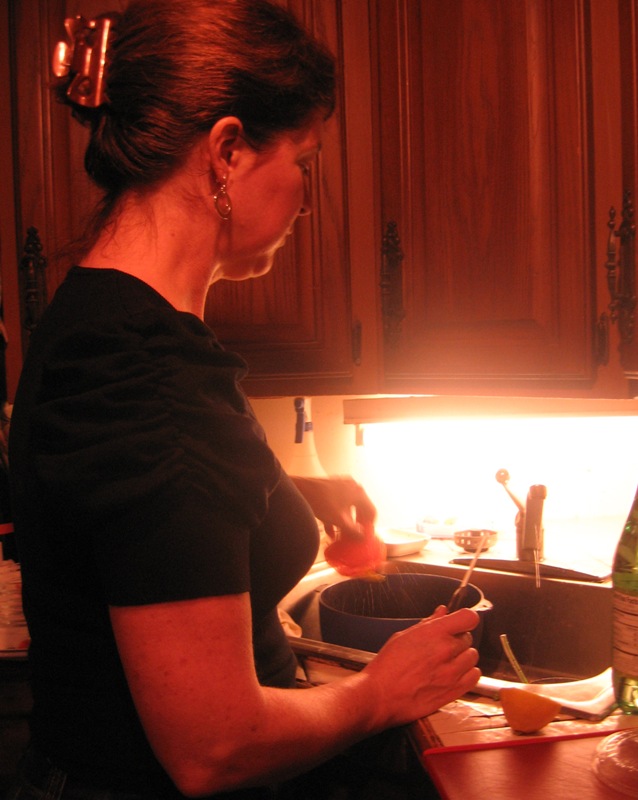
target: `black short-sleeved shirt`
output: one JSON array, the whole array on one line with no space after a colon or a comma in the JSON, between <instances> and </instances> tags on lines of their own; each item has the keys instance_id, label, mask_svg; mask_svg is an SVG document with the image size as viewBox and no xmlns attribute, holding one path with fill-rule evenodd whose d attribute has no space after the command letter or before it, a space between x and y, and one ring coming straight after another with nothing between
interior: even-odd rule
<instances>
[{"instance_id":1,"label":"black short-sleeved shirt","mask_svg":"<svg viewBox=\"0 0 638 800\"><path fill-rule=\"evenodd\" d=\"M312 512L279 465L237 382L246 370L241 358L222 349L210 329L195 316L177 311L145 283L117 270L72 268L31 339L14 407L10 436L10 459L15 525L23 576L25 611L30 630L34 701L32 736L38 747L72 772L114 786L168 788L167 779L150 751L132 704L109 623L108 606L146 604L250 591L253 616L255 663L263 684L292 685L295 662L276 615L276 604L310 567L317 548L317 530Z\"/></svg>"}]
</instances>

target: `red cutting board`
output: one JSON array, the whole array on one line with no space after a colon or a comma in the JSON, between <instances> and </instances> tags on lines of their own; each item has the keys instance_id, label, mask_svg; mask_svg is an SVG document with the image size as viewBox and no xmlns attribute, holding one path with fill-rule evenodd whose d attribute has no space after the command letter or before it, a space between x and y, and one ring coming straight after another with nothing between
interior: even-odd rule
<instances>
[{"instance_id":1,"label":"red cutting board","mask_svg":"<svg viewBox=\"0 0 638 800\"><path fill-rule=\"evenodd\" d=\"M424 753L422 758L443 800L535 800L628 800L628 795L615 791L600 782L592 770L592 764L597 747L603 737L583 737L516 746ZM634 796L638 798L638 785Z\"/></svg>"}]
</instances>

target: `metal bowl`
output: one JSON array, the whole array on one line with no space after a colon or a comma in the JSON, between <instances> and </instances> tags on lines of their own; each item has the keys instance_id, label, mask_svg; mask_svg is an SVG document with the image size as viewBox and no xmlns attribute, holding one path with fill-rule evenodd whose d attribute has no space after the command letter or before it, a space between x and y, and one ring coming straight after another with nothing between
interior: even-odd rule
<instances>
[{"instance_id":1,"label":"metal bowl","mask_svg":"<svg viewBox=\"0 0 638 800\"><path fill-rule=\"evenodd\" d=\"M482 553L486 551L496 543L499 534L495 530L475 529L468 529L454 532L454 543L466 552L475 552L483 536L487 534L487 539L483 547Z\"/></svg>"}]
</instances>

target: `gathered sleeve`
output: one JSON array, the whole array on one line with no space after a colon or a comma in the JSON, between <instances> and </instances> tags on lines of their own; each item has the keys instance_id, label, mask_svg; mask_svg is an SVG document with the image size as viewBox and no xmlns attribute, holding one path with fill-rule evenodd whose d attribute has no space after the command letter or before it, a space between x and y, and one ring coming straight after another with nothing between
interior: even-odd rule
<instances>
[{"instance_id":1,"label":"gathered sleeve","mask_svg":"<svg viewBox=\"0 0 638 800\"><path fill-rule=\"evenodd\" d=\"M281 468L237 383L244 369L243 360L219 347L208 328L191 315L152 314L146 326L138 317L131 329L70 330L48 357L32 422L34 465L47 506L56 514L56 530L76 533L70 540L93 551L108 604L131 605L250 591L250 535L267 513L269 498L281 478Z\"/></svg>"}]
</instances>

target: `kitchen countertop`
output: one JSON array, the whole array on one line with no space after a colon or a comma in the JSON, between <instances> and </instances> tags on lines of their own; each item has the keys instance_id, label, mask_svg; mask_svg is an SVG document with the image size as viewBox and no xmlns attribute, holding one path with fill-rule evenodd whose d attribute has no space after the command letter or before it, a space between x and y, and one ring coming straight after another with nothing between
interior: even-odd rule
<instances>
[{"instance_id":1,"label":"kitchen countertop","mask_svg":"<svg viewBox=\"0 0 638 800\"><path fill-rule=\"evenodd\" d=\"M432 778L444 800L471 800L485 796L506 800L521 796L528 800L545 800L549 797L584 800L623 800L626 796L603 785L590 768L599 741L618 728L638 726L638 718L613 714L598 723L563 715L538 735L522 737L512 734L496 701L470 694L456 702L466 705L459 713L484 718L459 728L453 719L446 733L446 717L454 717L449 706L410 727L410 736L422 763ZM602 584L609 586L609 569L618 532L622 524L615 520L579 520L549 524L546 530L546 563L589 572ZM422 551L406 556L407 560L434 565L448 565L451 559L464 555L450 538L431 539ZM496 544L484 557L512 560L515 556L515 538L511 533L500 534Z\"/></svg>"},{"instance_id":2,"label":"kitchen countertop","mask_svg":"<svg viewBox=\"0 0 638 800\"><path fill-rule=\"evenodd\" d=\"M600 517L583 519L546 520L544 534L544 563L589 573L602 579L610 576L614 551L625 519L615 517ZM458 523L449 526L443 525L433 526L433 530L439 532L440 538L431 538L422 550L406 557L413 561L443 565L456 558L469 557L473 554L462 551L453 541L453 532L458 529ZM485 559L516 560L516 535L513 516L512 524L505 529L497 529L497 542L480 556ZM380 528L381 536L384 529Z\"/></svg>"},{"instance_id":3,"label":"kitchen countertop","mask_svg":"<svg viewBox=\"0 0 638 800\"><path fill-rule=\"evenodd\" d=\"M602 735L593 735L575 739L557 739L514 746L461 750L434 751L423 755L424 764L443 800L469 800L486 797L492 800L511 800L518 797L528 800L547 800L554 797L563 800L627 800L628 795L611 789L600 781L592 770L592 763Z\"/></svg>"},{"instance_id":4,"label":"kitchen countertop","mask_svg":"<svg viewBox=\"0 0 638 800\"><path fill-rule=\"evenodd\" d=\"M619 800L627 796L611 790L599 781L591 770L591 764L597 745L605 736L625 728L638 728L638 717L625 716L615 712L598 721L579 719L564 713L537 734L523 736L513 733L503 715L500 703L491 698L470 693L407 727L407 734L421 763L434 783L443 800L478 800L483 797L506 800L519 797L529 800L547 800L548 796L567 800ZM319 683L328 682L344 675L344 667L333 667L310 659L306 664L306 671Z\"/></svg>"},{"instance_id":5,"label":"kitchen countertop","mask_svg":"<svg viewBox=\"0 0 638 800\"><path fill-rule=\"evenodd\" d=\"M421 762L444 800L476 800L485 796L498 800L509 800L520 797L530 800L547 800L548 796L567 800L626 800L627 795L614 790L602 783L593 772L592 766L597 746L610 734L628 728L638 730L638 717L623 715L616 711L597 721L576 718L564 713L536 734L526 735L515 734L508 725L498 701L469 694L410 726L409 734ZM608 678L609 672L597 677L602 681Z\"/></svg>"}]
</instances>

